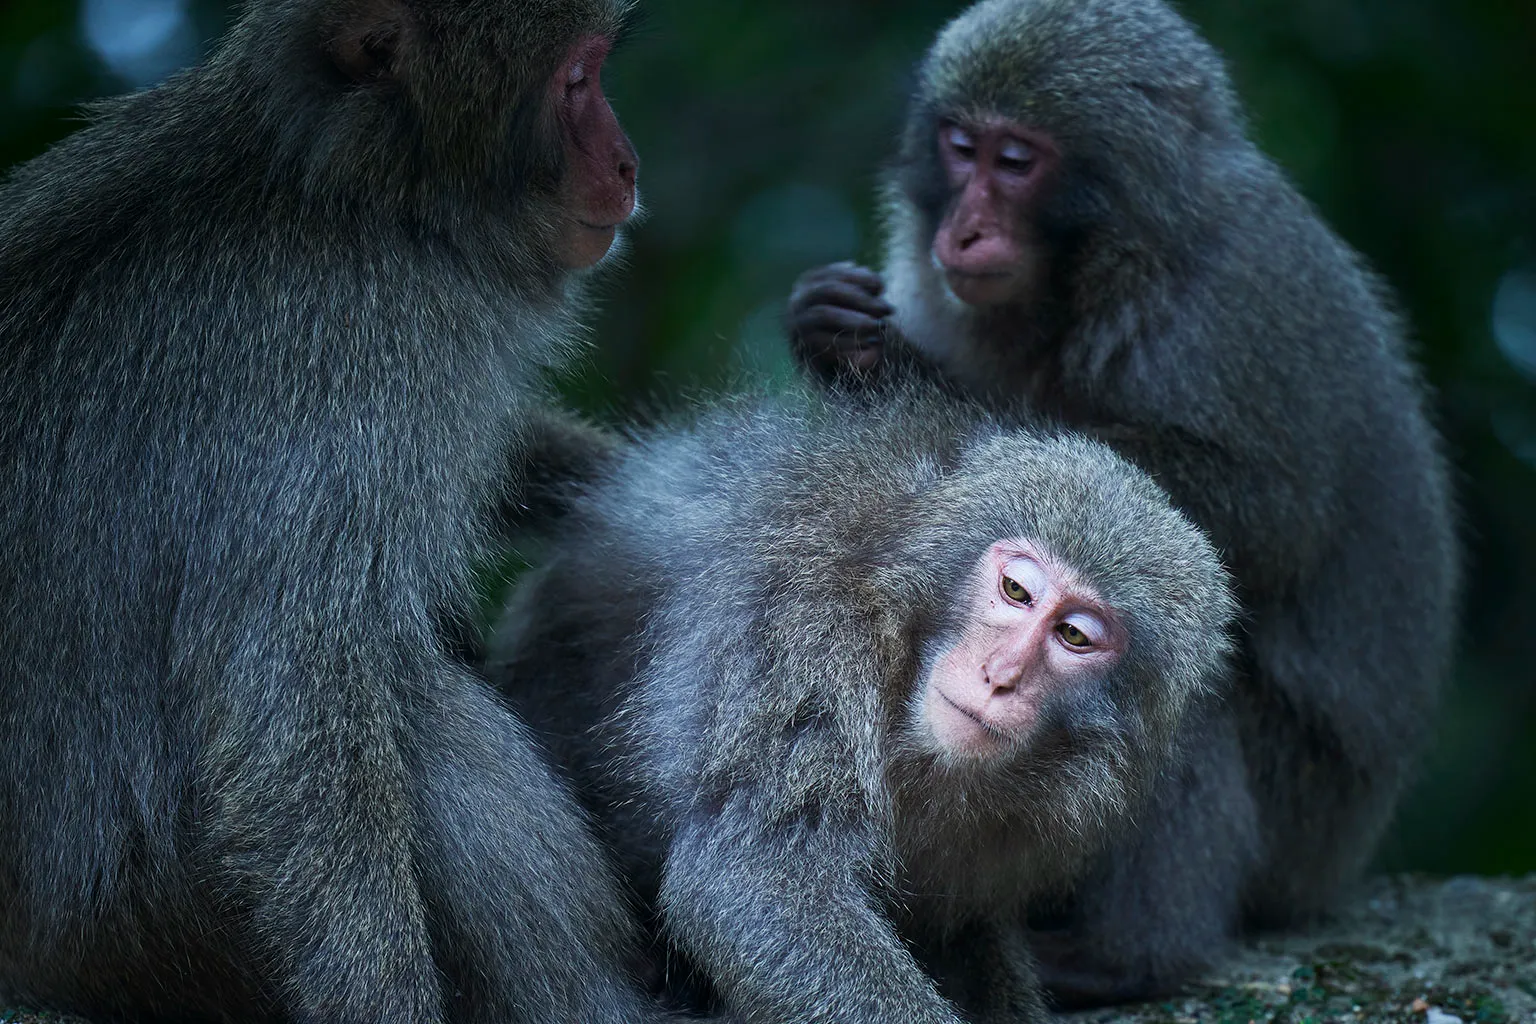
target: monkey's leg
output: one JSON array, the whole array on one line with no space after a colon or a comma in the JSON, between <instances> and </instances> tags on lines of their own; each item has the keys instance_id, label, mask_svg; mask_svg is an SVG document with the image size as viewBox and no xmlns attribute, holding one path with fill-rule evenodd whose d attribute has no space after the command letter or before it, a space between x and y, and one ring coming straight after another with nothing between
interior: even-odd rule
<instances>
[{"instance_id":1,"label":"monkey's leg","mask_svg":"<svg viewBox=\"0 0 1536 1024\"><path fill-rule=\"evenodd\" d=\"M426 895L439 964L458 990L449 1001L449 1019L456 1022L527 1022L541 1024L631 1024L663 1017L623 973L640 960L624 896L581 810L544 761L526 729L481 680L444 663L438 681L411 712L410 731L419 832L415 858Z\"/></svg>"},{"instance_id":2,"label":"monkey's leg","mask_svg":"<svg viewBox=\"0 0 1536 1024\"><path fill-rule=\"evenodd\" d=\"M1137 819L1137 828L1102 855L1096 869L1074 892L1073 920L1064 932L1034 932L1029 943L1038 960L1040 977L1057 1006L1070 1007L1130 1001L1168 992L1219 958L1238 928L1244 886L1260 859L1259 826L1233 713L1226 704L1195 711L1181 738L1181 754Z\"/></svg>"},{"instance_id":3,"label":"monkey's leg","mask_svg":"<svg viewBox=\"0 0 1536 1024\"><path fill-rule=\"evenodd\" d=\"M212 724L203 777L210 803L206 835L215 872L215 900L249 913L252 960L266 969L283 1019L309 1024L441 1024L442 1004L413 857L414 818L407 771L398 742L403 726L401 701L389 682L403 675L401 661L378 656L388 647L351 636L321 635L305 643L266 651L251 663L231 665L218 685L206 720Z\"/></svg>"},{"instance_id":4,"label":"monkey's leg","mask_svg":"<svg viewBox=\"0 0 1536 1024\"><path fill-rule=\"evenodd\" d=\"M1333 905L1341 889L1356 880L1376 848L1432 723L1443 653L1434 623L1398 595L1415 589L1410 569L1404 568L1402 582L1381 594L1380 573L1399 556L1373 547L1374 538L1351 539L1348 557L1361 560L1311 587L1316 598L1282 614L1261 607L1248 630L1255 683L1238 706L1249 768L1264 827L1266 860L1250 887L1246 908L1252 926L1277 927L1316 917ZM1330 629L1362 607L1373 613L1352 617L1346 646L1329 643Z\"/></svg>"}]
</instances>

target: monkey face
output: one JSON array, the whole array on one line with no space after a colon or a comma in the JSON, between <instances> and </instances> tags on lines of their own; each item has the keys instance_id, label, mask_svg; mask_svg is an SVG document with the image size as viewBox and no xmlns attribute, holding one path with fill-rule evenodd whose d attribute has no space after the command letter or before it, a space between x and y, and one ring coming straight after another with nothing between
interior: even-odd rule
<instances>
[{"instance_id":1,"label":"monkey face","mask_svg":"<svg viewBox=\"0 0 1536 1024\"><path fill-rule=\"evenodd\" d=\"M1058 157L1049 140L1013 122L998 118L967 120L945 118L939 121L936 142L950 203L932 239L931 256L954 296L967 305L984 306L1027 302L1044 274L1044 252L1032 224L1042 191Z\"/></svg>"},{"instance_id":2,"label":"monkey face","mask_svg":"<svg viewBox=\"0 0 1536 1024\"><path fill-rule=\"evenodd\" d=\"M613 43L604 36L590 36L577 41L549 84L551 101L557 113L564 147L564 171L559 194L565 221L557 253L560 263L570 269L581 269L599 262L609 251L619 226L629 219L636 207L637 154L601 89L600 72Z\"/></svg>"},{"instance_id":3,"label":"monkey face","mask_svg":"<svg viewBox=\"0 0 1536 1024\"><path fill-rule=\"evenodd\" d=\"M993 543L961 586L953 643L934 658L921 683L917 709L919 728L927 745L955 758L988 760L1000 757L1028 741L1053 695L1101 677L1121 659L1126 637L1115 613L1092 588L1083 584L1072 570L1029 539L1011 538Z\"/></svg>"},{"instance_id":4,"label":"monkey face","mask_svg":"<svg viewBox=\"0 0 1536 1024\"><path fill-rule=\"evenodd\" d=\"M329 4L323 34L326 55L347 84L335 114L355 152L326 155L353 177L366 167L368 194L400 194L425 201L421 208L437 230L446 210L448 223L482 223L503 234L509 247L559 271L582 270L602 260L636 207L637 155L601 88L601 69L624 25L628 0L572 0L540 5L462 0L392 3ZM378 121L364 120L354 107L371 104Z\"/></svg>"}]
</instances>

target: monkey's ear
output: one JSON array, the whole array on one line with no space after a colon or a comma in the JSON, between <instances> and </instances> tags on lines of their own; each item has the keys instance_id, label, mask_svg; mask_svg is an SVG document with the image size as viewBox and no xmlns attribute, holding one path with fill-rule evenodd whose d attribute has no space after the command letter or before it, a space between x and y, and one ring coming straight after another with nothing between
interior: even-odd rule
<instances>
[{"instance_id":1,"label":"monkey's ear","mask_svg":"<svg viewBox=\"0 0 1536 1024\"><path fill-rule=\"evenodd\" d=\"M327 32L325 47L326 54L339 71L350 80L358 83L393 77L400 66L402 54L410 43L415 26L412 12L405 0L358 0L343 6Z\"/></svg>"}]
</instances>

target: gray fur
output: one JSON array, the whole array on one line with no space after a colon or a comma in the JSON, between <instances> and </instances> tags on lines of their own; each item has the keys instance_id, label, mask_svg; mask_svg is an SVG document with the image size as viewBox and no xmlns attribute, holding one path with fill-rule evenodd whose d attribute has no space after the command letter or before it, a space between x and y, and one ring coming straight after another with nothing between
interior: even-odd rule
<instances>
[{"instance_id":1,"label":"gray fur","mask_svg":"<svg viewBox=\"0 0 1536 1024\"><path fill-rule=\"evenodd\" d=\"M620 892L580 810L496 695L444 651L444 628L467 614L470 563L483 548L512 463L520 478L530 431L538 454L578 446L582 430L550 409L536 381L575 350L576 287L550 254L562 155L543 97L559 60L581 33L615 31L626 6L617 0L523 3L474 0L253 0L211 59L156 88L101 104L85 128L12 174L0 189L0 463L0 548L6 552L0 610L0 999L123 1020L348 1022L637 1021L654 1013L622 976L632 931ZM347 81L327 56L345 38L363 38L384 63L375 80Z\"/></svg>"},{"instance_id":2,"label":"gray fur","mask_svg":"<svg viewBox=\"0 0 1536 1024\"><path fill-rule=\"evenodd\" d=\"M645 435L606 478L582 493L550 562L518 592L492 646L491 672L575 774L642 895L658 903L668 937L746 1020L957 1024L956 1000L972 1019L1003 1023L1044 1016L1021 933L1028 898L1061 888L1128 820L1169 755L1178 724L1223 678L1231 600L1211 546L1148 479L1100 445L1079 437L1007 429L975 408L904 388L876 410L857 403L740 404L706 413L694 427ZM1031 743L989 767L945 761L917 740L908 719L925 666L950 635L957 587L994 540L1028 536L1071 566L1122 615L1130 636L1126 659L1099 682L1056 695Z\"/></svg>"},{"instance_id":3,"label":"gray fur","mask_svg":"<svg viewBox=\"0 0 1536 1024\"><path fill-rule=\"evenodd\" d=\"M1321 912L1368 861L1430 731L1456 625L1459 556L1446 462L1386 289L1248 139L1221 59L1161 0L985 0L946 27L922 67L899 157L883 192L888 231L883 300L895 309L884 345L890 366L920 355L941 378L982 399L1017 404L1106 441L1165 485L1177 505L1209 532L1237 580L1246 623L1233 702L1217 718L1195 722L1188 764L1139 839L1103 862L1101 882L1082 887L1070 930L1041 940L1042 974L1068 1000L1129 999L1169 988L1213 958L1240 924L1276 925ZM942 118L964 113L1002 115L1046 134L1062 152L1057 180L1033 215L1050 270L1040 302L976 310L954 299L929 253L949 198L934 139Z\"/></svg>"}]
</instances>

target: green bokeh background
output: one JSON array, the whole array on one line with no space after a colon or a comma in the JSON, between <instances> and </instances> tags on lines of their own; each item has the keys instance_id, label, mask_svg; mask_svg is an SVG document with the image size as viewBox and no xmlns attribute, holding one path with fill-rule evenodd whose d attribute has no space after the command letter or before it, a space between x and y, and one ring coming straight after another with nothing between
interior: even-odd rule
<instances>
[{"instance_id":1,"label":"green bokeh background","mask_svg":"<svg viewBox=\"0 0 1536 1024\"><path fill-rule=\"evenodd\" d=\"M1536 871L1536 0L1187 0L1183 9L1227 56L1257 137L1329 219L1396 286L1414 330L1458 469L1470 573L1458 670L1438 725L1439 742L1382 856L1384 866L1442 871ZM959 3L950 0L783 0L745 5L719 0L647 0L644 23L611 62L604 81L642 156L641 187L649 218L633 233L626 267L604 279L593 359L566 384L573 400L606 419L663 413L680 395L747 377L789 374L776 322L790 282L810 264L876 254L870 197L876 169L891 150L914 61ZM197 57L230 16L219 0L0 0L0 168L34 156L76 124L79 102L133 87Z\"/></svg>"}]
</instances>

